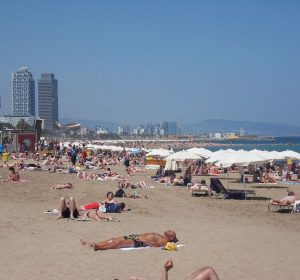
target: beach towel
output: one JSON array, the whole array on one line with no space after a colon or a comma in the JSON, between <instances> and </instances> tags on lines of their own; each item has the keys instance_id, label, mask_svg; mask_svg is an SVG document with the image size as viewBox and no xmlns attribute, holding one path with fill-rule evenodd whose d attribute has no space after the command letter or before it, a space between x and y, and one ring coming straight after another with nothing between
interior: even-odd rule
<instances>
[{"instance_id":1,"label":"beach towel","mask_svg":"<svg viewBox=\"0 0 300 280\"><path fill-rule=\"evenodd\" d=\"M95 221L93 219L82 217L78 217L80 218L72 219L68 218L67 221L76 222L82 222L91 221Z\"/></svg>"},{"instance_id":2,"label":"beach towel","mask_svg":"<svg viewBox=\"0 0 300 280\"><path fill-rule=\"evenodd\" d=\"M61 212L57 209L51 209L46 211L45 210L44 214L50 214L57 215Z\"/></svg>"}]
</instances>

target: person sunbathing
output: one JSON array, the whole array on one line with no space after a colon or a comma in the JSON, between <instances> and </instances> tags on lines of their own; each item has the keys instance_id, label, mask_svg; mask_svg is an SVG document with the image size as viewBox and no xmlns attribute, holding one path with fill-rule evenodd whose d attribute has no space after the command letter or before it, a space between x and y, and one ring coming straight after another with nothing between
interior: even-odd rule
<instances>
[{"instance_id":1,"label":"person sunbathing","mask_svg":"<svg viewBox=\"0 0 300 280\"><path fill-rule=\"evenodd\" d=\"M190 186L188 186L188 190L191 195L193 194L193 191L205 191L206 193L206 195L213 195L213 192L212 191L207 184L205 180L201 180L201 182L199 183L195 183Z\"/></svg>"},{"instance_id":2,"label":"person sunbathing","mask_svg":"<svg viewBox=\"0 0 300 280\"><path fill-rule=\"evenodd\" d=\"M270 202L272 204L278 204L286 206L286 205L290 205L294 203L295 203L296 199L294 192L290 191L288 192L288 196L284 197L281 199L271 199Z\"/></svg>"},{"instance_id":3,"label":"person sunbathing","mask_svg":"<svg viewBox=\"0 0 300 280\"><path fill-rule=\"evenodd\" d=\"M121 222L118 219L114 218L109 215L108 215L97 209L92 209L87 211L86 211L83 216L88 218L93 219L97 221L110 221Z\"/></svg>"},{"instance_id":4,"label":"person sunbathing","mask_svg":"<svg viewBox=\"0 0 300 280\"><path fill-rule=\"evenodd\" d=\"M70 183L65 183L61 184L58 184L50 188L53 189L72 189L73 187L74 186Z\"/></svg>"},{"instance_id":5,"label":"person sunbathing","mask_svg":"<svg viewBox=\"0 0 300 280\"><path fill-rule=\"evenodd\" d=\"M75 201L73 197L66 198L62 197L61 197L60 201L60 205L59 210L60 208L60 213L57 218L58 219L65 218L69 218L73 220L79 217L79 210L77 209Z\"/></svg>"},{"instance_id":6,"label":"person sunbathing","mask_svg":"<svg viewBox=\"0 0 300 280\"><path fill-rule=\"evenodd\" d=\"M276 183L276 180L272 177L271 172L270 170L266 170L263 175L263 183Z\"/></svg>"},{"instance_id":7,"label":"person sunbathing","mask_svg":"<svg viewBox=\"0 0 300 280\"><path fill-rule=\"evenodd\" d=\"M106 200L105 198L101 203L102 204L108 203L109 204L111 203L116 204L117 202L115 201L113 192L109 191L106 196Z\"/></svg>"},{"instance_id":8,"label":"person sunbathing","mask_svg":"<svg viewBox=\"0 0 300 280\"><path fill-rule=\"evenodd\" d=\"M187 278L184 280L219 280L218 276L216 272L212 267L206 266L196 271L191 275ZM173 262L170 258L164 265L163 270L161 276L161 280L168 280L168 274L169 270L173 268ZM129 280L146 280L145 278L135 277L130 277Z\"/></svg>"},{"instance_id":9,"label":"person sunbathing","mask_svg":"<svg viewBox=\"0 0 300 280\"><path fill-rule=\"evenodd\" d=\"M138 235L139 234L131 234L127 236L112 238L108 240L96 243L92 243L81 239L81 243L83 246L87 246L92 248L96 251L101 250L115 249L126 248L137 248L150 246L151 247L163 247L169 242L178 242L175 231L171 230L167 230L163 235L156 233L146 233Z\"/></svg>"},{"instance_id":10,"label":"person sunbathing","mask_svg":"<svg viewBox=\"0 0 300 280\"><path fill-rule=\"evenodd\" d=\"M123 211L124 211L126 205L123 202L119 203L107 203L103 204L98 202L93 202L86 205L80 205L79 208L80 211L88 211L94 209L99 210L103 212L116 213L120 213Z\"/></svg>"}]
</instances>

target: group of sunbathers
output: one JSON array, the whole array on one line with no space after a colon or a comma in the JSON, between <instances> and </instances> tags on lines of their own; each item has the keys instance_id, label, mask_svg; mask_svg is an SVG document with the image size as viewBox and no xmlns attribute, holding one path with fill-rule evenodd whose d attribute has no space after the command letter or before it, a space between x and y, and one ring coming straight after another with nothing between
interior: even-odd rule
<instances>
[{"instance_id":1,"label":"group of sunbathers","mask_svg":"<svg viewBox=\"0 0 300 280\"><path fill-rule=\"evenodd\" d=\"M80 217L93 219L98 221L102 220L109 221L119 221L106 213L121 213L125 208L125 203L121 202L122 203L117 203L114 199L113 192L108 192L105 200L98 202L93 202L85 205L81 205L77 207L75 200L72 196L67 198L63 197L60 199L59 212L58 219L63 218L68 218L72 220L76 219ZM66 184L59 184L51 188L53 189L57 189L72 188L72 184L68 183Z\"/></svg>"}]
</instances>

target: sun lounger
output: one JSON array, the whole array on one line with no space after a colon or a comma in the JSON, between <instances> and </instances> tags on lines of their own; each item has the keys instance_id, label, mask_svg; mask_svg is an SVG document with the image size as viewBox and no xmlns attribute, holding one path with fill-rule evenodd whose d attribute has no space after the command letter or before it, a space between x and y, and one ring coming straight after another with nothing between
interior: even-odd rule
<instances>
[{"instance_id":1,"label":"sun lounger","mask_svg":"<svg viewBox=\"0 0 300 280\"><path fill-rule=\"evenodd\" d=\"M269 212L291 212L292 214L294 207L294 205L292 204L282 204L273 202L268 204L268 208Z\"/></svg>"},{"instance_id":2,"label":"sun lounger","mask_svg":"<svg viewBox=\"0 0 300 280\"><path fill-rule=\"evenodd\" d=\"M238 200L245 199L249 196L255 196L256 194L257 193L253 190L240 190L226 189L223 185L221 181L217 178L211 178L211 180L210 189L218 195L215 197L222 199L236 199Z\"/></svg>"}]
</instances>

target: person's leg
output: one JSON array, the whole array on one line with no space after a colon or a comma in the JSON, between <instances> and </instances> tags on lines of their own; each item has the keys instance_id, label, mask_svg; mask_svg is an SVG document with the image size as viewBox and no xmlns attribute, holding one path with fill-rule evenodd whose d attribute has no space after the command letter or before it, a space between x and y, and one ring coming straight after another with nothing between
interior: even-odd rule
<instances>
[{"instance_id":1,"label":"person's leg","mask_svg":"<svg viewBox=\"0 0 300 280\"><path fill-rule=\"evenodd\" d=\"M63 212L65 211L67 207L66 204L66 199L63 197L61 197L60 202L60 207L59 205L60 213L57 217L57 219L63 218L62 213Z\"/></svg>"},{"instance_id":2,"label":"person's leg","mask_svg":"<svg viewBox=\"0 0 300 280\"><path fill-rule=\"evenodd\" d=\"M74 212L76 209L76 205L75 201L73 197L70 197L69 200L70 217L70 219L74 219Z\"/></svg>"},{"instance_id":3,"label":"person's leg","mask_svg":"<svg viewBox=\"0 0 300 280\"><path fill-rule=\"evenodd\" d=\"M110 221L114 219L110 216L108 216L108 215L97 210L91 210L87 212L86 213L87 217L88 217L95 220L99 221L103 220Z\"/></svg>"},{"instance_id":4,"label":"person's leg","mask_svg":"<svg viewBox=\"0 0 300 280\"><path fill-rule=\"evenodd\" d=\"M186 280L219 280L218 276L214 269L208 266L203 268L202 268L193 273L192 275L185 279Z\"/></svg>"},{"instance_id":5,"label":"person's leg","mask_svg":"<svg viewBox=\"0 0 300 280\"><path fill-rule=\"evenodd\" d=\"M119 238L114 238L104 241L97 243L91 243L84 240L81 240L81 244L84 246L86 246L94 248L95 251L102 250L114 249L123 248L129 248L134 246L134 242L130 239L126 239L125 241L124 237L117 237Z\"/></svg>"}]
</instances>

